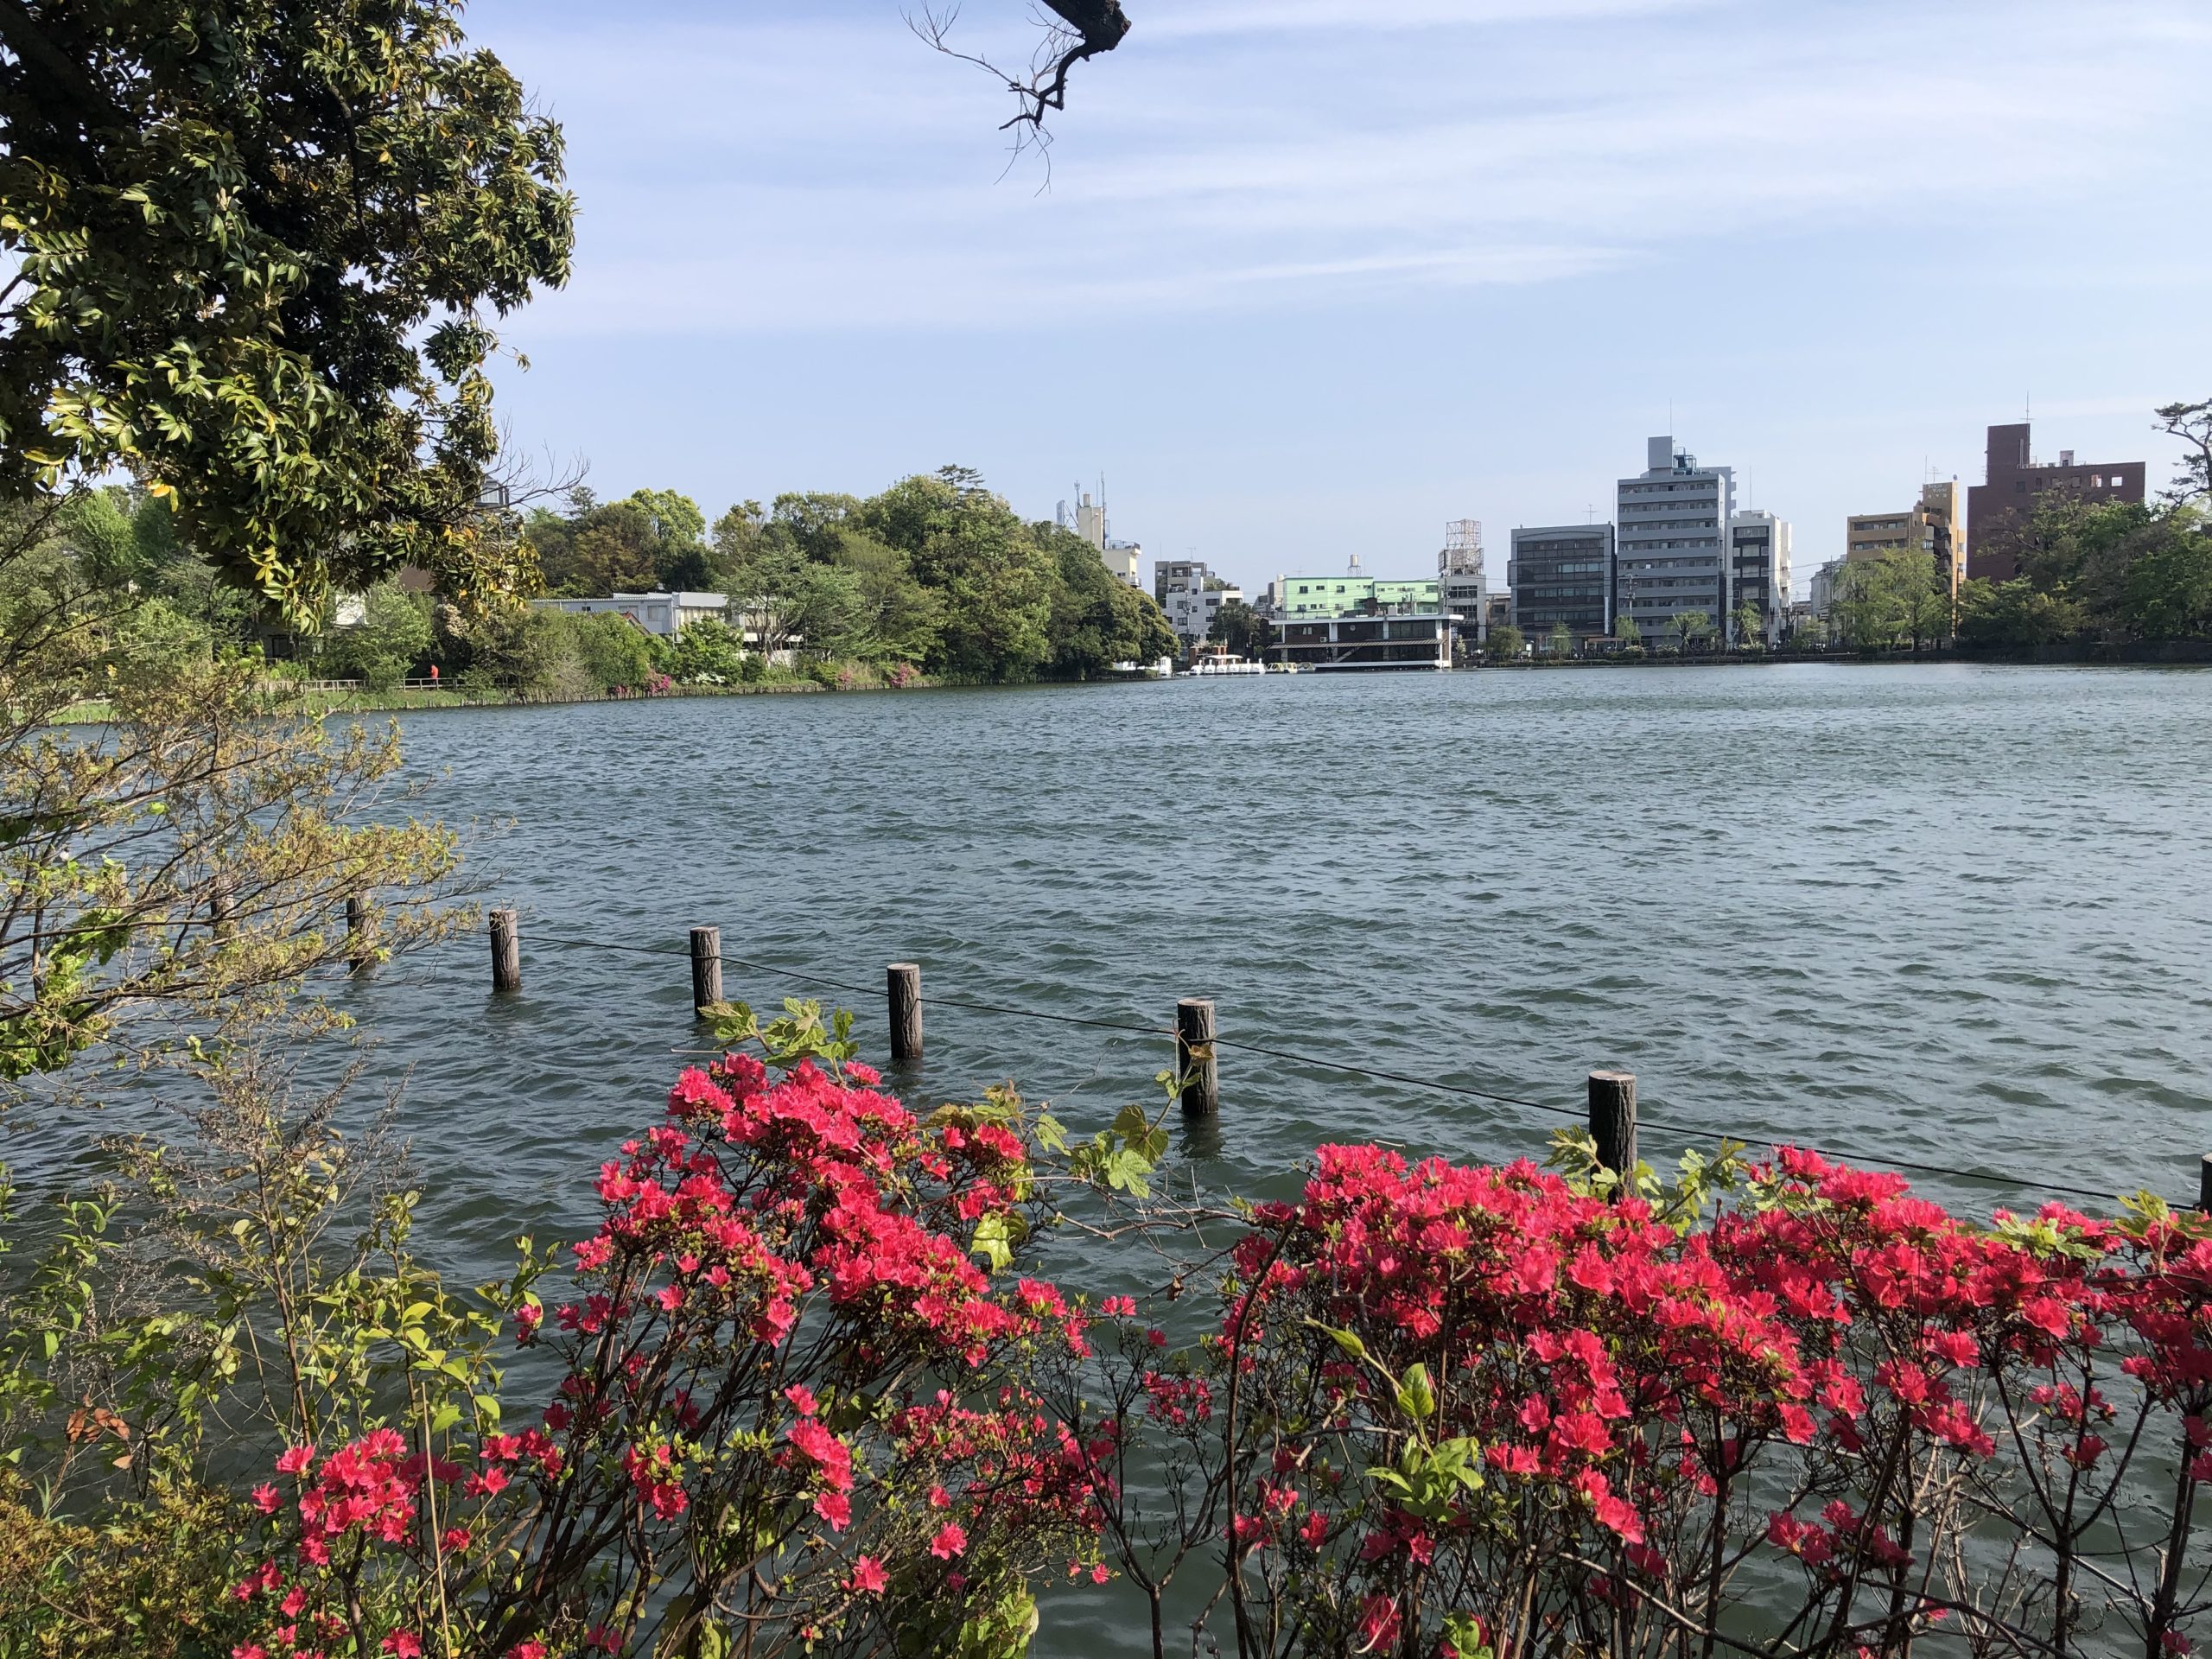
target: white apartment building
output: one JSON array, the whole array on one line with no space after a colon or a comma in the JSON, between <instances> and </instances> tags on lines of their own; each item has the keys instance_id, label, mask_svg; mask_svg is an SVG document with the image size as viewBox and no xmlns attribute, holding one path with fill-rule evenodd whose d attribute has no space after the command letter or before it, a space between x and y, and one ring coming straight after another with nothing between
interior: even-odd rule
<instances>
[{"instance_id":1,"label":"white apartment building","mask_svg":"<svg viewBox=\"0 0 2212 1659\"><path fill-rule=\"evenodd\" d=\"M1676 449L1669 435L1648 439L1646 471L1618 482L1616 547L1616 616L1633 620L1646 641L1663 641L1677 633L1675 618L1688 613L1701 612L1716 630L1728 631L1734 601L1729 565L1730 527L1736 515L1732 468L1724 467L1700 467L1694 455Z\"/></svg>"},{"instance_id":2,"label":"white apartment building","mask_svg":"<svg viewBox=\"0 0 2212 1659\"><path fill-rule=\"evenodd\" d=\"M648 593L617 593L606 598L545 598L532 601L538 607L583 614L611 613L624 615L648 633L671 639L693 620L722 620L728 602L727 595L719 593L658 590Z\"/></svg>"},{"instance_id":3,"label":"white apartment building","mask_svg":"<svg viewBox=\"0 0 2212 1659\"><path fill-rule=\"evenodd\" d=\"M1787 612L1792 592L1791 560L1791 528L1789 523L1765 511L1746 510L1736 513L1730 521L1731 581L1733 592L1729 620L1732 644L1777 645L1787 628ZM1735 613L1748 601L1759 609L1763 624L1756 642L1735 637Z\"/></svg>"},{"instance_id":4,"label":"white apartment building","mask_svg":"<svg viewBox=\"0 0 2212 1659\"><path fill-rule=\"evenodd\" d=\"M1213 575L1203 560L1160 560L1154 563L1154 594L1173 631L1188 645L1206 639L1223 604L1243 599L1242 590Z\"/></svg>"}]
</instances>

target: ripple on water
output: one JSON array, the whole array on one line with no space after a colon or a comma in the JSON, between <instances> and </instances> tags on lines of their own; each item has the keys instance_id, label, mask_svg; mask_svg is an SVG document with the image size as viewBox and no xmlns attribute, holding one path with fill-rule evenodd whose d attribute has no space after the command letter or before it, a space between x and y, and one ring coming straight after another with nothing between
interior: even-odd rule
<instances>
[{"instance_id":1,"label":"ripple on water","mask_svg":"<svg viewBox=\"0 0 2212 1659\"><path fill-rule=\"evenodd\" d=\"M433 1181L421 1229L471 1281L504 1269L516 1234L581 1223L589 1168L655 1109L694 1030L683 960L552 948L555 935L680 949L691 924L716 923L733 957L874 987L887 960L923 962L929 1057L903 1090L927 1103L1013 1077L1084 1130L1154 1091L1167 1039L952 1008L944 998L1164 1027L1179 995L1215 995L1224 1037L1576 1110L1592 1065L1635 1068L1657 1154L1720 1133L2178 1195L2212 1128L2198 1081L2212 1064L2202 949L2212 910L2212 674L2174 671L1804 668L1348 677L639 703L409 716L410 760L448 821L516 819L477 861L495 899L523 909L525 994L495 1002L474 941L347 992L390 1072L409 1069L406 1118ZM1261 1196L1286 1194L1316 1142L1362 1137L1472 1159L1540 1154L1560 1116L1226 1051L1222 1119L1176 1134L1184 1176ZM1111 1592L1051 1605L1043 1653L1133 1652ZM1138 1288L1137 1267L1053 1243L1046 1266L1094 1289ZM778 972L731 966L728 993L769 1007L801 988ZM1981 1208L2027 1197L1989 1184L1925 1181L1934 1197ZM861 1042L884 1047L880 997L856 997Z\"/></svg>"}]
</instances>

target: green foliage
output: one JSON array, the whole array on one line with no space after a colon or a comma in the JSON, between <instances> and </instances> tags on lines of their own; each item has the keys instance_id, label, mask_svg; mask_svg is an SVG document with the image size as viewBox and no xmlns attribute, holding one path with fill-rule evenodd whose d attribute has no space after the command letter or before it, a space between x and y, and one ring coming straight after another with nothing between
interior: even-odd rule
<instances>
[{"instance_id":1,"label":"green foliage","mask_svg":"<svg viewBox=\"0 0 2212 1659\"><path fill-rule=\"evenodd\" d=\"M359 624L331 630L323 646L322 665L331 677L359 677L372 690L388 690L410 676L429 654L433 642L432 606L428 595L410 593L394 580L375 583L364 596L364 619Z\"/></svg>"},{"instance_id":2,"label":"green foliage","mask_svg":"<svg viewBox=\"0 0 2212 1659\"><path fill-rule=\"evenodd\" d=\"M1710 614L1701 610L1690 610L1676 613L1670 620L1675 636L1677 651L1686 652L1713 633L1714 628Z\"/></svg>"},{"instance_id":3,"label":"green foliage","mask_svg":"<svg viewBox=\"0 0 2212 1659\"><path fill-rule=\"evenodd\" d=\"M1241 599L1226 601L1217 613L1207 637L1233 653L1255 661L1263 660L1274 642L1274 625L1255 607ZM1132 653L1135 660L1144 661L1174 653L1171 632L1168 644L1162 651Z\"/></svg>"},{"instance_id":4,"label":"green foliage","mask_svg":"<svg viewBox=\"0 0 2212 1659\"><path fill-rule=\"evenodd\" d=\"M1018 680L1033 677L1050 659L1049 621L1055 563L1027 526L969 469L948 466L933 475L912 477L861 505L860 526L883 543L905 552L918 579L938 593L942 606L938 639L923 665L932 672L969 680Z\"/></svg>"},{"instance_id":5,"label":"green foliage","mask_svg":"<svg viewBox=\"0 0 2212 1659\"><path fill-rule=\"evenodd\" d=\"M1642 639L1642 631L1638 624L1629 614L1622 613L1617 619L1614 630L1614 638L1625 645L1638 645Z\"/></svg>"},{"instance_id":6,"label":"green foliage","mask_svg":"<svg viewBox=\"0 0 2212 1659\"><path fill-rule=\"evenodd\" d=\"M726 625L710 619L702 619L684 626L673 643L664 647L660 658L662 671L680 684L726 684L743 678L746 660L738 635Z\"/></svg>"},{"instance_id":7,"label":"green foliage","mask_svg":"<svg viewBox=\"0 0 2212 1659\"><path fill-rule=\"evenodd\" d=\"M1052 550L1055 573L1048 624L1052 652L1046 671L1057 678L1081 679L1096 677L1118 661L1148 661L1176 652L1177 644L1155 600L1114 577L1090 543L1058 526L1046 524L1032 526L1030 532ZM1250 644L1249 630L1242 644L1232 650Z\"/></svg>"},{"instance_id":8,"label":"green foliage","mask_svg":"<svg viewBox=\"0 0 2212 1659\"><path fill-rule=\"evenodd\" d=\"M251 1633L250 1614L229 1592L238 1575L237 1540L257 1518L248 1507L221 1491L159 1482L145 1498L118 1502L91 1525L59 1519L45 1509L28 1484L11 1475L0 1477L0 1654L10 1659L201 1659L228 1653Z\"/></svg>"},{"instance_id":9,"label":"green foliage","mask_svg":"<svg viewBox=\"0 0 2212 1659\"><path fill-rule=\"evenodd\" d=\"M1832 591L1829 620L1840 644L1863 652L1907 647L1916 651L1948 637L1953 631L1953 606L1948 567L1926 552L1910 549L1886 553L1873 560L1847 560L1836 575Z\"/></svg>"},{"instance_id":10,"label":"green foliage","mask_svg":"<svg viewBox=\"0 0 2212 1659\"><path fill-rule=\"evenodd\" d=\"M1564 621L1555 621L1547 638L1547 651L1551 656L1562 658L1571 654L1573 648L1573 639L1571 632Z\"/></svg>"},{"instance_id":11,"label":"green foliage","mask_svg":"<svg viewBox=\"0 0 2212 1659\"><path fill-rule=\"evenodd\" d=\"M2086 626L2087 613L2080 602L2040 589L2026 576L1999 583L1972 578L1961 586L1959 632L1961 639L1979 645L2021 647L2050 644L2075 638Z\"/></svg>"},{"instance_id":12,"label":"green foliage","mask_svg":"<svg viewBox=\"0 0 2212 1659\"><path fill-rule=\"evenodd\" d=\"M481 312L505 312L567 275L572 228L557 127L528 111L522 87L491 54L466 48L453 0L353 0L318 6L85 0L79 4L6 7L0 16L10 91L0 122L0 245L22 285L0 373L0 495L23 500L120 467L165 505L193 547L223 575L308 625L335 588L360 587L409 560L438 572L442 589L469 601L516 586L524 570L479 505L497 439L484 365L498 344Z\"/></svg>"},{"instance_id":13,"label":"green foliage","mask_svg":"<svg viewBox=\"0 0 2212 1659\"><path fill-rule=\"evenodd\" d=\"M1766 631L1764 615L1760 607L1755 601L1746 600L1735 610L1733 620L1738 648L1746 650L1763 650L1766 642Z\"/></svg>"},{"instance_id":14,"label":"green foliage","mask_svg":"<svg viewBox=\"0 0 2212 1659\"><path fill-rule=\"evenodd\" d=\"M2016 556L2018 575L2008 582L1970 581L1961 588L1958 631L1961 640L1981 645L2040 646L2074 639L2166 640L2212 636L2212 525L2206 515L2212 499L2212 403L2175 403L2155 411L2161 429L2183 442L2183 471L2157 503L2088 502L2061 493L2044 496L2026 524L2007 536L2005 546Z\"/></svg>"},{"instance_id":15,"label":"green foliage","mask_svg":"<svg viewBox=\"0 0 2212 1659\"><path fill-rule=\"evenodd\" d=\"M1490 662L1501 664L1518 660L1525 651L1525 638L1521 629L1510 625L1501 625L1489 629L1484 649Z\"/></svg>"},{"instance_id":16,"label":"green foliage","mask_svg":"<svg viewBox=\"0 0 2212 1659\"><path fill-rule=\"evenodd\" d=\"M625 616L609 613L567 617L582 668L594 686L601 690L635 690L646 686L656 672L654 639Z\"/></svg>"},{"instance_id":17,"label":"green foliage","mask_svg":"<svg viewBox=\"0 0 2212 1659\"><path fill-rule=\"evenodd\" d=\"M793 493L729 507L702 540L702 516L687 497L645 489L606 506L580 490L565 513L533 513L524 532L555 592L605 594L655 584L727 593L735 632L679 642L662 658L662 669L682 683L722 684L762 677L790 652L805 675L828 685L918 668L953 678L997 681L1090 677L1117 660L1155 658L1175 649L1163 616L1151 598L1116 581L1090 544L1052 524L1026 524L972 473L957 467L906 480L869 499L831 493Z\"/></svg>"}]
</instances>

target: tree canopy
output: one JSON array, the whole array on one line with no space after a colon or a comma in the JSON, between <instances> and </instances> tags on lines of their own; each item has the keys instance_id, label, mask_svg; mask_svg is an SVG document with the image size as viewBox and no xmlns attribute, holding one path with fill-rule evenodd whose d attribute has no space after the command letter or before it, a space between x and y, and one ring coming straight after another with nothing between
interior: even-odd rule
<instances>
[{"instance_id":1,"label":"tree canopy","mask_svg":"<svg viewBox=\"0 0 2212 1659\"><path fill-rule=\"evenodd\" d=\"M565 515L541 509L525 529L551 592L575 595L685 587L727 593L734 622L761 654L795 649L811 659L911 665L947 678L987 681L1090 677L1119 659L1147 659L1174 652L1174 640L1153 597L1115 580L1091 544L1051 524L1025 522L969 468L952 467L908 478L869 499L831 492L794 492L730 506L702 537L705 516L692 499L671 491L640 490L611 505L576 492Z\"/></svg>"},{"instance_id":2,"label":"tree canopy","mask_svg":"<svg viewBox=\"0 0 2212 1659\"><path fill-rule=\"evenodd\" d=\"M169 506L182 536L213 568L297 621L315 615L333 588L361 588L407 561L433 570L445 591L464 599L515 588L526 574L481 510L497 441L484 365L499 343L488 321L567 276L573 229L559 128L528 110L522 86L493 54L466 46L453 0L12 0L0 7L0 242L15 270L0 294L0 493L21 501L122 468Z\"/></svg>"}]
</instances>

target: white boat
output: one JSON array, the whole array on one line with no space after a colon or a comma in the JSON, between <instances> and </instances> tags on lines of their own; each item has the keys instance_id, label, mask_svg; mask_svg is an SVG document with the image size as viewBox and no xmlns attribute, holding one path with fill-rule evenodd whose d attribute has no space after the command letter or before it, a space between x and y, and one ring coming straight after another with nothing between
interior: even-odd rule
<instances>
[{"instance_id":1,"label":"white boat","mask_svg":"<svg viewBox=\"0 0 2212 1659\"><path fill-rule=\"evenodd\" d=\"M1221 652L1195 655L1188 672L1191 676L1206 677L1255 676L1264 674L1266 671L1264 664L1247 659L1235 653Z\"/></svg>"}]
</instances>

